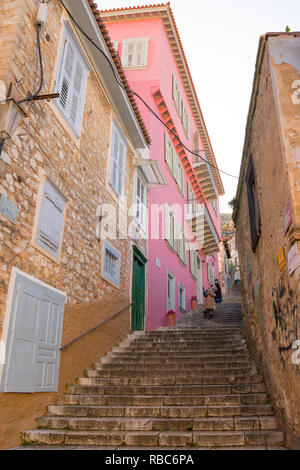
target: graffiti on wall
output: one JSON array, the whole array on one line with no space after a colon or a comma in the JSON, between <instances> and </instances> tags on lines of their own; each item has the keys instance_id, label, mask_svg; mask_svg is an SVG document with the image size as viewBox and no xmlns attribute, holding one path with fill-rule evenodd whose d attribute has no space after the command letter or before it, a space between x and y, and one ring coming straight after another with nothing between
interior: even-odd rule
<instances>
[{"instance_id":1,"label":"graffiti on wall","mask_svg":"<svg viewBox=\"0 0 300 470\"><path fill-rule=\"evenodd\" d=\"M296 348L300 337L300 333L298 330L298 317L299 313L298 298L298 294L290 287L285 285L284 281L280 279L277 287L272 289L272 307L274 315L275 324L272 333L272 338L280 345L279 350L283 366L285 367L285 359L286 357L285 352L289 351ZM297 351L293 354L298 354ZM292 363L298 362L297 360ZM297 357L293 355L293 358Z\"/></svg>"}]
</instances>

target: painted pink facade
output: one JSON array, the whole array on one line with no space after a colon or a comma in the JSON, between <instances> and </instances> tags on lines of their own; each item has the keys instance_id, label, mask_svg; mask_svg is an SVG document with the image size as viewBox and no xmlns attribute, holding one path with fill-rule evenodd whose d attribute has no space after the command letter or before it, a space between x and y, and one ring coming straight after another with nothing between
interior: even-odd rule
<instances>
[{"instance_id":1,"label":"painted pink facade","mask_svg":"<svg viewBox=\"0 0 300 470\"><path fill-rule=\"evenodd\" d=\"M189 252L187 252L186 266L166 241L163 232L164 218L162 213L160 219L160 235L158 240L151 237L157 228L158 219L154 207L162 206L166 203L170 206L178 205L184 214L184 208L188 203L188 196L187 183L190 177L185 167L184 197L180 191L177 184L166 163L165 148L165 135L166 129L162 123L137 99L141 113L151 138L150 158L158 160L163 171L168 185L159 189L149 189L148 264L148 299L146 323L147 330L153 330L160 326L166 326L167 322L166 315L168 308L168 288L167 277L169 271L175 278L175 309L178 320L183 313L179 306L179 285L185 288L185 310L191 310L191 297L200 293L199 284L191 274ZM159 101L162 97L176 130L177 134L184 145L193 151L193 136L198 129L174 56L166 30L161 17L112 21L110 16L106 16L104 11L103 19L106 23L112 40L117 42L118 53L122 59L124 43L125 39L148 38L148 46L147 65L139 68L125 68L126 75L131 89L138 93L155 112L163 119L160 114ZM173 97L173 74L180 88L181 96L189 116L190 130L188 139L184 130L182 120L177 111ZM208 287L208 263L215 267L215 277L219 278L217 249L214 256L208 256L202 248L199 253L202 261L202 283L201 290ZM219 194L217 192L217 215L211 203L206 202L208 213L218 238L220 238ZM194 235L188 221L175 211L175 217L183 228L188 242L194 240ZM194 156L190 153L185 152L192 167ZM199 134L199 150L204 148Z\"/></svg>"}]
</instances>

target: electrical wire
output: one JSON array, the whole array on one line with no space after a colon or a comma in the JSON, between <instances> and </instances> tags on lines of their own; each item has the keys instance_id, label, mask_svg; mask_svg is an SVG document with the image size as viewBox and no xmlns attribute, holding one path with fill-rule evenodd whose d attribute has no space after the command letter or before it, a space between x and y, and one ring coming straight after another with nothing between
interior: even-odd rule
<instances>
[{"instance_id":1,"label":"electrical wire","mask_svg":"<svg viewBox=\"0 0 300 470\"><path fill-rule=\"evenodd\" d=\"M41 24L37 23L36 27L37 39L38 51L40 67L40 76L41 74L40 80L40 84L38 90L33 94L17 102L20 104L30 101L37 96L38 96L43 86L44 76L43 67L43 63L41 50L40 37Z\"/></svg>"},{"instance_id":2,"label":"electrical wire","mask_svg":"<svg viewBox=\"0 0 300 470\"><path fill-rule=\"evenodd\" d=\"M148 104L139 94L129 88L119 81L119 77L116 72L113 64L110 59L102 49L95 42L82 28L66 6L62 0L59 1L71 19L74 24L78 29L95 48L102 54L107 61L113 73L115 79L120 87L127 92L138 98L144 105L168 130L188 152L195 156L199 157L200 159L218 171L230 177L234 178L239 179L239 177L219 169L218 167L214 165L197 153L188 148L181 140L174 131L167 126L159 116Z\"/></svg>"}]
</instances>

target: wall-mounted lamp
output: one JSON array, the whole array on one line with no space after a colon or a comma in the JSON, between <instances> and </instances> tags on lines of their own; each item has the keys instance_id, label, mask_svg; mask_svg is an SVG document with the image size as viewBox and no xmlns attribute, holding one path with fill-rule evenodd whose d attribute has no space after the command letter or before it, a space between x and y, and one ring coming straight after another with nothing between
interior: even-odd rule
<instances>
[{"instance_id":1,"label":"wall-mounted lamp","mask_svg":"<svg viewBox=\"0 0 300 470\"><path fill-rule=\"evenodd\" d=\"M23 118L28 116L27 115L22 108L14 98L8 98L0 101L0 157L2 151L5 140L12 137L20 123Z\"/></svg>"}]
</instances>

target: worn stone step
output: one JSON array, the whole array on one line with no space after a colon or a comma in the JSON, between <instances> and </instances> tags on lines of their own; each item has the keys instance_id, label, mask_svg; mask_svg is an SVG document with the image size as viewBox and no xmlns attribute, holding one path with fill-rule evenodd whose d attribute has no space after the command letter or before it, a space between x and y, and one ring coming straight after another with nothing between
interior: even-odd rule
<instances>
[{"instance_id":1,"label":"worn stone step","mask_svg":"<svg viewBox=\"0 0 300 470\"><path fill-rule=\"evenodd\" d=\"M262 382L262 376L258 374L249 375L249 374L240 375L228 373L228 375L201 375L197 374L175 376L172 374L169 376L163 375L159 377L151 377L151 373L149 377L142 376L140 377L129 377L125 375L124 377L113 376L94 378L78 378L78 384L92 387L101 386L103 387L108 386L124 386L128 385L135 386L149 386L153 385L158 386L189 385L204 385L249 384L253 383L253 384Z\"/></svg>"},{"instance_id":2,"label":"worn stone step","mask_svg":"<svg viewBox=\"0 0 300 470\"><path fill-rule=\"evenodd\" d=\"M206 395L242 395L262 393L266 392L265 384L262 382L250 384L236 384L194 385L155 386L151 385L145 386L134 386L130 385L124 386L89 386L69 385L68 389L68 393L63 395L62 399L64 403L75 404L88 404L92 400L106 396L127 395L136 396L173 396L176 400L179 396Z\"/></svg>"},{"instance_id":3,"label":"worn stone step","mask_svg":"<svg viewBox=\"0 0 300 470\"><path fill-rule=\"evenodd\" d=\"M141 396L124 395L90 396L91 395L83 396L79 403L77 395L75 399L75 404L98 406L120 405L121 406L141 406L145 405L150 406L162 406L166 405L181 406L186 406L190 405L194 406L215 405L231 405L268 404L269 402L268 395L265 393L254 393L250 394L211 395L167 396L162 395L160 396L139 395ZM74 401L74 396L66 395L65 394L61 403L73 405ZM51 408L51 413L54 413L55 410L60 413L64 406L60 405L56 408Z\"/></svg>"},{"instance_id":4,"label":"worn stone step","mask_svg":"<svg viewBox=\"0 0 300 470\"><path fill-rule=\"evenodd\" d=\"M202 338L204 339L190 340L183 340L177 341L164 339L156 341L144 340L137 340L131 343L130 344L130 348L139 348L141 347L154 349L158 347L163 346L167 348L170 347L182 348L188 347L195 348L199 346L207 346L205 345L214 346L220 346L224 345L229 346L240 346L245 344L245 340L241 338L233 339L216 339Z\"/></svg>"},{"instance_id":5,"label":"worn stone step","mask_svg":"<svg viewBox=\"0 0 300 470\"><path fill-rule=\"evenodd\" d=\"M87 376L79 379L79 384L96 383L92 380L97 380L97 378L124 377L135 378L152 378L158 379L162 377L165 378L171 378L184 377L188 378L193 377L244 377L251 376L257 374L256 366L252 365L243 367L219 368L201 366L188 368L186 367L177 368L172 366L159 368L143 366L129 366L125 368L119 367L113 368L114 364L103 364L99 370L89 370L86 372Z\"/></svg>"},{"instance_id":6,"label":"worn stone step","mask_svg":"<svg viewBox=\"0 0 300 470\"><path fill-rule=\"evenodd\" d=\"M233 361L216 362L202 361L195 359L194 362L180 362L176 361L170 362L159 362L159 359L155 362L150 361L136 362L120 362L116 360L112 362L94 364L94 370L88 370L87 373L89 377L95 377L96 373L105 370L124 370L124 368L128 371L145 371L149 370L153 371L157 369L160 370L173 370L171 371L180 370L202 369L209 370L242 370L243 368L250 369L256 368L253 361Z\"/></svg>"},{"instance_id":7,"label":"worn stone step","mask_svg":"<svg viewBox=\"0 0 300 470\"><path fill-rule=\"evenodd\" d=\"M165 405L161 406L148 405L140 406L123 406L119 405L91 406L80 406L75 410L70 410L77 407L57 407L57 405L48 407L48 413L55 414L55 416L62 416L61 413L67 413L74 412L76 417L88 416L99 417L142 417L155 418L159 417L168 418L188 418L211 417L254 416L272 416L273 412L270 404L256 404L254 405L226 405L204 406L169 406Z\"/></svg>"},{"instance_id":8,"label":"worn stone step","mask_svg":"<svg viewBox=\"0 0 300 470\"><path fill-rule=\"evenodd\" d=\"M198 352L206 352L208 353L213 352L217 353L230 352L234 353L235 352L243 352L248 351L246 346L244 345L232 347L233 346L214 346L206 345L208 346L203 346L195 348L180 347L180 348L173 347L167 348L163 346L156 348L151 349L149 348L134 348L129 346L127 347L120 346L113 349L113 352L129 352L133 354L138 353L154 353L152 352L160 353L163 357L163 355L167 355L175 353L180 354L185 353L183 354L188 354L191 356Z\"/></svg>"},{"instance_id":9,"label":"worn stone step","mask_svg":"<svg viewBox=\"0 0 300 470\"><path fill-rule=\"evenodd\" d=\"M284 437L282 431L228 431L206 432L202 431L198 432L178 432L141 431L137 432L115 431L108 432L104 431L35 430L22 432L22 439L24 443L29 442L32 444L36 443L54 445L89 445L100 446L104 445L127 446L140 446L147 448L150 446L173 447L204 447L245 446L256 446L260 445L267 446L280 446L284 445Z\"/></svg>"},{"instance_id":10,"label":"worn stone step","mask_svg":"<svg viewBox=\"0 0 300 470\"><path fill-rule=\"evenodd\" d=\"M179 353L175 353L166 357L162 357L160 353L139 353L133 354L122 352L118 353L110 353L102 358L100 359L102 360L106 358L112 359L121 363L131 362L148 363L154 363L158 361L163 364L166 363L183 362L187 364L193 363L196 361L219 362L226 363L237 361L247 361L251 360L249 353L241 353L237 354L229 352L226 352L222 354L218 354L214 353L209 354L204 352L202 353L194 354L192 359L189 355L180 355ZM96 365L100 363L94 363Z\"/></svg>"},{"instance_id":11,"label":"worn stone step","mask_svg":"<svg viewBox=\"0 0 300 470\"><path fill-rule=\"evenodd\" d=\"M90 416L82 417L50 416L44 416L38 419L39 429L73 430L100 431L199 431L224 431L259 430L278 430L278 420L271 416L240 417L216 418L211 417L199 418L192 416L185 418L154 418L144 417L146 418L99 417Z\"/></svg>"}]
</instances>

